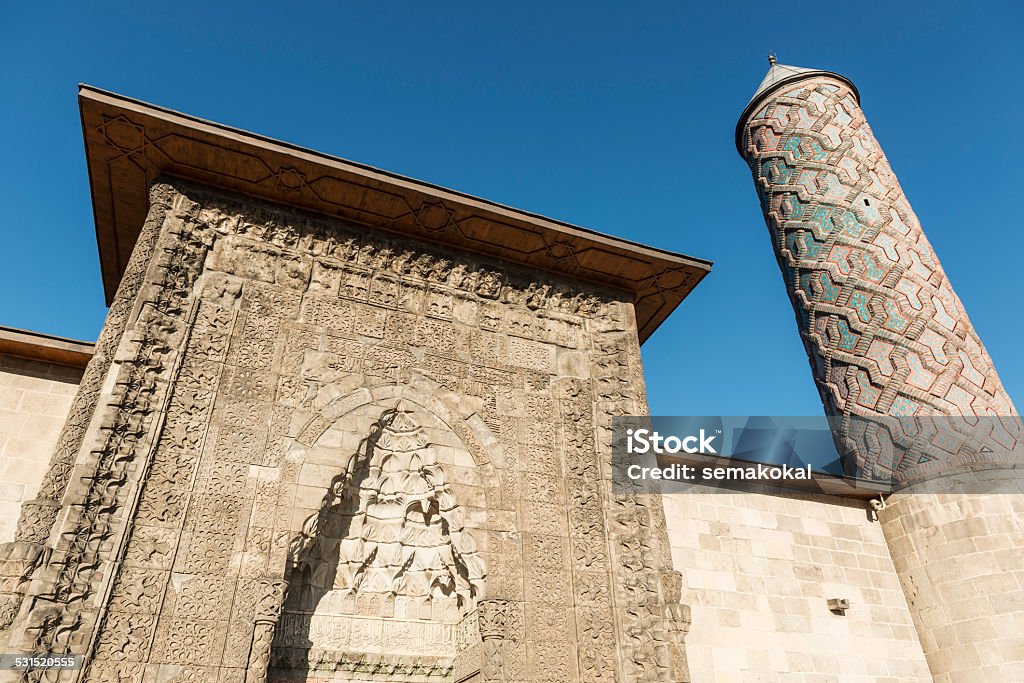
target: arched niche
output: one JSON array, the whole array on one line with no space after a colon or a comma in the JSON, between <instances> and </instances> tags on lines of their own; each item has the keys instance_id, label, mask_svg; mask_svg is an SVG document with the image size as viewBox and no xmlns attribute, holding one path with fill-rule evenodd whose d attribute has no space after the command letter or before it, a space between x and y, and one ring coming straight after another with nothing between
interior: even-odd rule
<instances>
[{"instance_id":1,"label":"arched niche","mask_svg":"<svg viewBox=\"0 0 1024 683\"><path fill-rule=\"evenodd\" d=\"M308 513L290 546L285 578L288 585L284 608L274 638L271 677L294 679L313 675L319 680L355 680L369 667L386 667L389 681L429 680L479 668L479 633L475 606L486 591L486 523L493 468L474 426L429 398L405 396L411 391L360 391L321 400L319 410L302 429L286 458L300 461L297 502L317 487L323 493L318 508ZM458 433L468 436L472 447Z\"/></svg>"}]
</instances>

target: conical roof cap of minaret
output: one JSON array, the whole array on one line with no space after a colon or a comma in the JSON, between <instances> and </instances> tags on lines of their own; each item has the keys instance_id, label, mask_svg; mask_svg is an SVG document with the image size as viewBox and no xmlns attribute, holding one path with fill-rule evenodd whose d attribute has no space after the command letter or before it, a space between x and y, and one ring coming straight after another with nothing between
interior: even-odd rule
<instances>
[{"instance_id":1,"label":"conical roof cap of minaret","mask_svg":"<svg viewBox=\"0 0 1024 683\"><path fill-rule=\"evenodd\" d=\"M735 134L736 147L741 156L745 157L744 150L744 138L747 119L759 104L780 88L808 78L822 76L830 77L838 80L850 87L859 105L860 96L856 86L847 78L834 72L775 63L773 55L769 60L770 68L749 102L743 110L736 125Z\"/></svg>"}]
</instances>

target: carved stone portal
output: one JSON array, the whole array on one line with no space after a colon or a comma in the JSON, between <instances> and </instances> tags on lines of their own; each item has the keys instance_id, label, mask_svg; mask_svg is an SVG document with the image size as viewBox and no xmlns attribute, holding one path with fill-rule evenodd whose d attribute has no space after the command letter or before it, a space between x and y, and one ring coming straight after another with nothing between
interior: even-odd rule
<instances>
[{"instance_id":1,"label":"carved stone portal","mask_svg":"<svg viewBox=\"0 0 1024 683\"><path fill-rule=\"evenodd\" d=\"M51 683L262 683L266 680L566 683L662 683L684 680L679 580L673 577L661 502L647 491L613 496L610 483L611 419L646 411L634 304L620 292L458 251L175 182L154 187L150 241L137 244L138 283L125 287L116 306L131 311L105 376L52 531L48 516L25 541L53 539L36 554L8 555L0 614L12 623L0 636L12 651L85 655L84 669L54 674Z\"/></svg>"},{"instance_id":2,"label":"carved stone portal","mask_svg":"<svg viewBox=\"0 0 1024 683\"><path fill-rule=\"evenodd\" d=\"M428 672L448 674L458 656L478 639L474 609L484 587L485 568L435 449L407 403L400 401L396 408L385 410L331 483L318 512L308 518L289 549L285 614L275 645L279 668L338 668L330 676L337 680L347 680L346 670L385 659L394 667L392 680L419 680Z\"/></svg>"}]
</instances>

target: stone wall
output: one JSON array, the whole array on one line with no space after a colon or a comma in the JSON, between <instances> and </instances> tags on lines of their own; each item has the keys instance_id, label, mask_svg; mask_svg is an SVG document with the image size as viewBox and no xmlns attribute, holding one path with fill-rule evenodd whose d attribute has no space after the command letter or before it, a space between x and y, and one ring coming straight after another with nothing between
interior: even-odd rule
<instances>
[{"instance_id":1,"label":"stone wall","mask_svg":"<svg viewBox=\"0 0 1024 683\"><path fill-rule=\"evenodd\" d=\"M904 591L913 606L916 626L936 681L983 681L993 683L1024 680L1024 523L1024 479L1021 470L988 466L921 483L891 496L879 515Z\"/></svg>"},{"instance_id":2,"label":"stone wall","mask_svg":"<svg viewBox=\"0 0 1024 683\"><path fill-rule=\"evenodd\" d=\"M692 610L692 627L686 643L694 683L815 682L932 681L915 628L879 523L870 519L865 502L819 497L707 492L664 495L674 567L683 574L684 595ZM844 614L831 613L827 600L844 597L851 604Z\"/></svg>"},{"instance_id":3,"label":"stone wall","mask_svg":"<svg viewBox=\"0 0 1024 683\"><path fill-rule=\"evenodd\" d=\"M119 290L118 310L129 311L106 375L82 391L98 391L97 410L82 439L54 534L61 540L37 575L10 633L13 647L34 652L87 652L84 680L259 681L264 679L423 680L441 675L485 681L685 681L682 638L686 625L678 574L672 571L661 503L648 495L610 496L610 417L647 411L635 319L629 297L594 285L520 270L516 266L184 185L158 185L133 261L141 264L136 285Z\"/></svg>"},{"instance_id":4,"label":"stone wall","mask_svg":"<svg viewBox=\"0 0 1024 683\"><path fill-rule=\"evenodd\" d=\"M13 541L22 502L36 497L45 474L57 439L82 375L81 369L55 364L0 355L0 543Z\"/></svg>"}]
</instances>

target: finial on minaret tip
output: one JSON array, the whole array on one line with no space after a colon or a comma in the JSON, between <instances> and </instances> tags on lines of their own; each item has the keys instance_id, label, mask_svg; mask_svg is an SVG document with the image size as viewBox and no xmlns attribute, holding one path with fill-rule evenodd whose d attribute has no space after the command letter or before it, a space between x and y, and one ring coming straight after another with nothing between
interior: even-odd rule
<instances>
[{"instance_id":1,"label":"finial on minaret tip","mask_svg":"<svg viewBox=\"0 0 1024 683\"><path fill-rule=\"evenodd\" d=\"M777 57L773 51L769 51L768 55L768 59L770 66L773 66L777 64Z\"/></svg>"}]
</instances>

